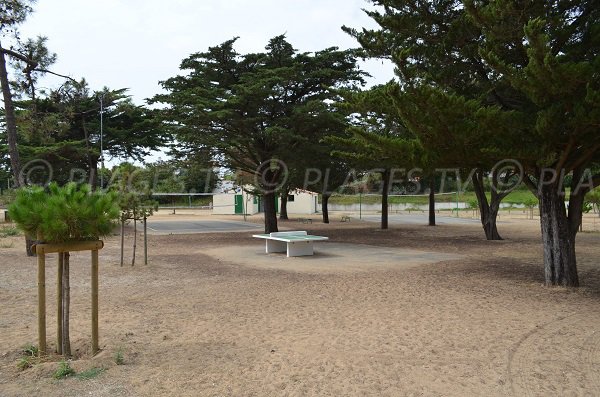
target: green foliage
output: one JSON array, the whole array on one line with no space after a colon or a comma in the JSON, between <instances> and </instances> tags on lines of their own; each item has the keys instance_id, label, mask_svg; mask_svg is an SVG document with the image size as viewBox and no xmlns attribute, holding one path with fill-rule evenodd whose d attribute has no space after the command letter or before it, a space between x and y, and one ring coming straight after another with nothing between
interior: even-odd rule
<instances>
[{"instance_id":1,"label":"green foliage","mask_svg":"<svg viewBox=\"0 0 600 397\"><path fill-rule=\"evenodd\" d=\"M585 197L586 202L590 204L593 208L594 210L600 214L600 188L596 188L588 193Z\"/></svg>"},{"instance_id":2,"label":"green foliage","mask_svg":"<svg viewBox=\"0 0 600 397\"><path fill-rule=\"evenodd\" d=\"M80 380L87 380L92 379L98 376L103 373L106 369L104 368L98 367L94 367L87 370L77 373L76 377Z\"/></svg>"},{"instance_id":3,"label":"green foliage","mask_svg":"<svg viewBox=\"0 0 600 397\"><path fill-rule=\"evenodd\" d=\"M307 140L320 141L313 134L324 134L332 121L326 101L338 97L333 89L362 83L363 74L357 67L356 54L352 51L341 51L333 47L313 53L298 53L282 35L271 39L263 52L241 55L234 50L235 39L229 40L204 52L193 54L182 61L181 68L186 74L168 79L161 84L168 93L155 96L152 101L168 105L162 112L164 119L174 124L178 140L189 150L212 148L222 165L231 169L254 173L259 165L272 159L282 159L287 163L305 155L297 149ZM274 172L271 176L275 181L283 176Z\"/></svg>"},{"instance_id":4,"label":"green foliage","mask_svg":"<svg viewBox=\"0 0 600 397\"><path fill-rule=\"evenodd\" d=\"M366 170L377 168L397 168L416 165L416 160L418 160L419 144L415 137L406 127L388 92L392 83L384 86L377 86L365 91L342 91L342 99L337 105L343 109L348 115L350 127L346 137L334 136L327 137L325 141L336 145L334 155L345 159L358 169Z\"/></svg>"},{"instance_id":5,"label":"green foliage","mask_svg":"<svg viewBox=\"0 0 600 397\"><path fill-rule=\"evenodd\" d=\"M83 79L77 82L69 80L55 90L18 103L17 122L19 129L19 150L24 162L35 160L43 160L50 164L53 171L51 179L62 185L73 179L93 183L91 175L99 172L97 168L100 160L100 148L98 143L100 139L100 97L103 103L103 144L106 155L142 160L150 151L165 145L170 135L162 129L160 121L155 117L155 111L133 104L127 94L125 89L92 91ZM46 183L50 175L44 172L32 172L29 176L31 183Z\"/></svg>"},{"instance_id":6,"label":"green foliage","mask_svg":"<svg viewBox=\"0 0 600 397\"><path fill-rule=\"evenodd\" d=\"M27 344L22 348L22 352L24 357L20 358L17 364L17 368L18 368L22 371L29 368L33 367L33 366L37 359L38 354L38 350L37 346L31 344Z\"/></svg>"},{"instance_id":7,"label":"green foliage","mask_svg":"<svg viewBox=\"0 0 600 397\"><path fill-rule=\"evenodd\" d=\"M67 361L60 361L59 364L58 368L52 375L54 379L62 379L75 374L75 371L70 365Z\"/></svg>"},{"instance_id":8,"label":"green foliage","mask_svg":"<svg viewBox=\"0 0 600 397\"><path fill-rule=\"evenodd\" d=\"M469 210L470 209L478 209L479 207L479 203L477 199L472 199L467 202Z\"/></svg>"},{"instance_id":9,"label":"green foliage","mask_svg":"<svg viewBox=\"0 0 600 397\"><path fill-rule=\"evenodd\" d=\"M535 208L538 204L538 200L534 198L529 198L525 200L524 200L523 204L528 208L531 209Z\"/></svg>"},{"instance_id":10,"label":"green foliage","mask_svg":"<svg viewBox=\"0 0 600 397\"><path fill-rule=\"evenodd\" d=\"M133 184L134 179L132 175L136 172L135 167L129 164L122 164L118 170L118 185L116 185L118 193L118 203L120 210L120 217L121 221L126 221L132 219L140 219L151 216L158 208L158 202L152 199L150 187L146 186ZM115 184L112 188L115 189Z\"/></svg>"},{"instance_id":11,"label":"green foliage","mask_svg":"<svg viewBox=\"0 0 600 397\"><path fill-rule=\"evenodd\" d=\"M30 236L35 236L47 242L59 242L96 239L110 234L119 215L119 210L117 206L117 195L113 192L106 193L99 191L92 191L89 185L76 186L73 182L61 187L52 182L47 189L39 187L24 188L18 191L17 196L13 204L9 207L10 215L20 229Z\"/></svg>"},{"instance_id":12,"label":"green foliage","mask_svg":"<svg viewBox=\"0 0 600 397\"><path fill-rule=\"evenodd\" d=\"M28 344L24 346L22 350L23 354L24 354L31 357L36 357L38 354L38 347L32 344Z\"/></svg>"},{"instance_id":13,"label":"green foliage","mask_svg":"<svg viewBox=\"0 0 600 397\"><path fill-rule=\"evenodd\" d=\"M117 365L123 365L125 364L124 353L122 349L120 348L115 352L114 356L114 360Z\"/></svg>"},{"instance_id":14,"label":"green foliage","mask_svg":"<svg viewBox=\"0 0 600 397\"><path fill-rule=\"evenodd\" d=\"M17 364L17 368L22 371L23 371L29 368L33 367L33 363L31 357L24 357L20 358Z\"/></svg>"}]
</instances>

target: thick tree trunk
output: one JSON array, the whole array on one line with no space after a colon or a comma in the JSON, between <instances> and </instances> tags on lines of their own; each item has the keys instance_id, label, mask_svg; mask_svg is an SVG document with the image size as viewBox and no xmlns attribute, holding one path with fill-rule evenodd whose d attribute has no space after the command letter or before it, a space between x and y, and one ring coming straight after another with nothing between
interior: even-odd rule
<instances>
[{"instance_id":1,"label":"thick tree trunk","mask_svg":"<svg viewBox=\"0 0 600 397\"><path fill-rule=\"evenodd\" d=\"M276 198L276 193L268 191L263 194L264 206L264 215L265 229L265 233L270 233L278 231L277 221Z\"/></svg>"},{"instance_id":2,"label":"thick tree trunk","mask_svg":"<svg viewBox=\"0 0 600 397\"><path fill-rule=\"evenodd\" d=\"M282 220L288 220L287 206L288 200L289 191L290 190L286 189L280 193L280 214L279 219Z\"/></svg>"},{"instance_id":3,"label":"thick tree trunk","mask_svg":"<svg viewBox=\"0 0 600 397\"><path fill-rule=\"evenodd\" d=\"M382 173L382 204L381 229L388 229L389 207L388 202L390 179L390 169L385 169Z\"/></svg>"},{"instance_id":4,"label":"thick tree trunk","mask_svg":"<svg viewBox=\"0 0 600 397\"><path fill-rule=\"evenodd\" d=\"M483 180L483 170L478 170L472 174L472 180L477 198L480 212L480 218L485 234L487 240L502 240L497 229L497 217L501 201L507 194L499 194L496 189L492 189L491 195L491 199L489 203L486 195Z\"/></svg>"},{"instance_id":5,"label":"thick tree trunk","mask_svg":"<svg viewBox=\"0 0 600 397\"><path fill-rule=\"evenodd\" d=\"M330 196L330 194L323 194L322 197L322 215L323 223L327 224L330 223L329 218L328 207L328 203Z\"/></svg>"},{"instance_id":6,"label":"thick tree trunk","mask_svg":"<svg viewBox=\"0 0 600 397\"><path fill-rule=\"evenodd\" d=\"M71 355L70 337L69 330L70 302L70 276L69 271L70 253L66 251L63 255L62 289L63 287L62 297L63 295L62 304L63 321L62 324L62 352L65 357L70 357Z\"/></svg>"},{"instance_id":7,"label":"thick tree trunk","mask_svg":"<svg viewBox=\"0 0 600 397\"><path fill-rule=\"evenodd\" d=\"M556 184L549 184L540 187L539 192L541 229L544 252L544 272L546 285L559 285L573 287L577 287L579 283L576 263L575 240L581 218L581 205L575 200L570 200L569 211L569 216L567 216L563 193L557 188ZM571 223L569 218L575 220ZM579 217L579 222L575 221Z\"/></svg>"},{"instance_id":8,"label":"thick tree trunk","mask_svg":"<svg viewBox=\"0 0 600 397\"><path fill-rule=\"evenodd\" d=\"M15 111L8 79L8 75L5 55L2 47L0 44L0 82L3 96L5 112L5 124L10 161L13 175L15 180L15 187L17 188L21 186L23 182L20 174L21 172L21 167L20 158L17 145L17 131Z\"/></svg>"},{"instance_id":9,"label":"thick tree trunk","mask_svg":"<svg viewBox=\"0 0 600 397\"><path fill-rule=\"evenodd\" d=\"M435 178L432 174L429 189L430 189L429 194L429 226L436 226L435 204Z\"/></svg>"}]
</instances>

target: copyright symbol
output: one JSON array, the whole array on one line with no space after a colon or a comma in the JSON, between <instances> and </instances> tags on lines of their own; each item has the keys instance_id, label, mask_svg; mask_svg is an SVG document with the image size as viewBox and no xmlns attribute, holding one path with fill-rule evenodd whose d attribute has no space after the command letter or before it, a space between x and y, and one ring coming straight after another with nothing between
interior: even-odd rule
<instances>
[{"instance_id":1,"label":"copyright symbol","mask_svg":"<svg viewBox=\"0 0 600 397\"><path fill-rule=\"evenodd\" d=\"M492 189L496 189L496 193L502 194L511 192L519 186L523 180L524 174L524 170L522 165L519 161L512 159L504 159L495 164L491 171L493 175L498 175L499 178L497 182L497 186L492 185ZM510 176L504 180L501 178L506 176Z\"/></svg>"},{"instance_id":2,"label":"copyright symbol","mask_svg":"<svg viewBox=\"0 0 600 397\"><path fill-rule=\"evenodd\" d=\"M19 174L19 181L22 186L29 185L47 186L52 181L53 175L53 167L48 161L41 159L36 159L26 163L22 168Z\"/></svg>"},{"instance_id":3,"label":"copyright symbol","mask_svg":"<svg viewBox=\"0 0 600 397\"><path fill-rule=\"evenodd\" d=\"M276 191L280 188L285 185L289 176L288 167L281 159L272 159L262 162L257 168L254 175L255 186L260 187L263 193L272 193Z\"/></svg>"}]
</instances>

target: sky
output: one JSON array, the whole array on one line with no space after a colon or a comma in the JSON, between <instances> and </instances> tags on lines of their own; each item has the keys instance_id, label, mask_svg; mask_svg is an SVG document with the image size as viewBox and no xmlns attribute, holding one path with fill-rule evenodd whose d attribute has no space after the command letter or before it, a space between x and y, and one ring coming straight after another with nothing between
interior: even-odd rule
<instances>
[{"instance_id":1,"label":"sky","mask_svg":"<svg viewBox=\"0 0 600 397\"><path fill-rule=\"evenodd\" d=\"M301 52L311 52L334 46L344 49L358 46L356 41L340 29L342 25L358 28L377 26L361 9L370 5L364 0L58 0L38 0L34 7L35 11L20 28L22 39L42 35L48 37L48 48L59 56L51 70L78 79L84 76L94 91L106 86L112 89L128 88L134 102L140 104L161 90L158 82L178 74L180 61L192 53L199 52L237 36L236 51L243 53L262 51L270 38L285 33L288 41ZM374 76L367 81L369 85L388 82L393 76L392 66L379 60L371 60L362 64L362 68ZM61 83L54 78L47 77L40 81L39 87L53 88Z\"/></svg>"}]
</instances>

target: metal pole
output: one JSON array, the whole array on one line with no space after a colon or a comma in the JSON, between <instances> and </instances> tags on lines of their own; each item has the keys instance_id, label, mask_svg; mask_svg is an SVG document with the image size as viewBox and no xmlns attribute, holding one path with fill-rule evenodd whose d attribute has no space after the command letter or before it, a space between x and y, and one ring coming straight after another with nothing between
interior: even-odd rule
<instances>
[{"instance_id":1,"label":"metal pole","mask_svg":"<svg viewBox=\"0 0 600 397\"><path fill-rule=\"evenodd\" d=\"M100 188L103 189L104 185L104 180L103 176L104 172L104 166L103 145L103 101L104 95L103 93L100 97L100 153L101 167L100 184Z\"/></svg>"},{"instance_id":2,"label":"metal pole","mask_svg":"<svg viewBox=\"0 0 600 397\"><path fill-rule=\"evenodd\" d=\"M457 188L456 195L456 217L459 217L459 195L458 190Z\"/></svg>"}]
</instances>

